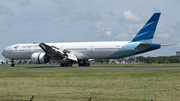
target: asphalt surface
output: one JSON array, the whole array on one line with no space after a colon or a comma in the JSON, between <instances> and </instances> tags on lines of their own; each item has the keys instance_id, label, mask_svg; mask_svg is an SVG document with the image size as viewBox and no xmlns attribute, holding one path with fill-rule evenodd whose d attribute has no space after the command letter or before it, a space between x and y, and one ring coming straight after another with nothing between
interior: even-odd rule
<instances>
[{"instance_id":1,"label":"asphalt surface","mask_svg":"<svg viewBox=\"0 0 180 101\"><path fill-rule=\"evenodd\" d=\"M0 67L0 69L180 69L180 66L120 66L122 67L115 66L111 67L113 66L106 66L100 67L102 66L94 67L64 67L50 66L40 66L36 67Z\"/></svg>"}]
</instances>

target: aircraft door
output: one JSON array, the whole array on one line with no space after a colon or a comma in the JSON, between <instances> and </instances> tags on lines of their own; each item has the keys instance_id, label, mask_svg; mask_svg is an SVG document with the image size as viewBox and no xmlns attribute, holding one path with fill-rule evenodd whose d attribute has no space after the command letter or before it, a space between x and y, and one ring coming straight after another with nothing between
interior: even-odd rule
<instances>
[{"instance_id":1,"label":"aircraft door","mask_svg":"<svg viewBox=\"0 0 180 101\"><path fill-rule=\"evenodd\" d=\"M121 49L121 51L125 51L125 47L124 45Z\"/></svg>"},{"instance_id":2,"label":"aircraft door","mask_svg":"<svg viewBox=\"0 0 180 101\"><path fill-rule=\"evenodd\" d=\"M94 48L93 47L91 44L90 49L90 53L93 53Z\"/></svg>"}]
</instances>

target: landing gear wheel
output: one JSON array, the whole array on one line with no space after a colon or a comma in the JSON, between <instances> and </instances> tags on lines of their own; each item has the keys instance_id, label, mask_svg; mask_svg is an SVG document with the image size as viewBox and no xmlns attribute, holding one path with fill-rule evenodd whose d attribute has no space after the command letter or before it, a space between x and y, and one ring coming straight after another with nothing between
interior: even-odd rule
<instances>
[{"instance_id":1,"label":"landing gear wheel","mask_svg":"<svg viewBox=\"0 0 180 101\"><path fill-rule=\"evenodd\" d=\"M90 66L90 63L79 63L78 66Z\"/></svg>"},{"instance_id":2,"label":"landing gear wheel","mask_svg":"<svg viewBox=\"0 0 180 101\"><path fill-rule=\"evenodd\" d=\"M63 67L72 67L72 64L71 63L65 64L67 63L61 63L60 66Z\"/></svg>"},{"instance_id":3,"label":"landing gear wheel","mask_svg":"<svg viewBox=\"0 0 180 101\"><path fill-rule=\"evenodd\" d=\"M64 67L64 64L62 63L61 62L60 67Z\"/></svg>"},{"instance_id":4,"label":"landing gear wheel","mask_svg":"<svg viewBox=\"0 0 180 101\"><path fill-rule=\"evenodd\" d=\"M67 67L72 67L72 64L67 64Z\"/></svg>"},{"instance_id":5,"label":"landing gear wheel","mask_svg":"<svg viewBox=\"0 0 180 101\"><path fill-rule=\"evenodd\" d=\"M16 65L12 64L11 63L11 67L14 67Z\"/></svg>"},{"instance_id":6,"label":"landing gear wheel","mask_svg":"<svg viewBox=\"0 0 180 101\"><path fill-rule=\"evenodd\" d=\"M90 63L86 63L86 66L90 66Z\"/></svg>"},{"instance_id":7,"label":"landing gear wheel","mask_svg":"<svg viewBox=\"0 0 180 101\"><path fill-rule=\"evenodd\" d=\"M11 59L11 67L14 67L15 66L14 61L14 59Z\"/></svg>"}]
</instances>

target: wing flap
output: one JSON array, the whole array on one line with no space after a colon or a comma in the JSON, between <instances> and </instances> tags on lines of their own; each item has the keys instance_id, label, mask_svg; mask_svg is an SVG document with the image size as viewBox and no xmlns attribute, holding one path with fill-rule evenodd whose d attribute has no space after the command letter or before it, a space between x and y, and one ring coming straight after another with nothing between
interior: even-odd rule
<instances>
[{"instance_id":1,"label":"wing flap","mask_svg":"<svg viewBox=\"0 0 180 101\"><path fill-rule=\"evenodd\" d=\"M78 61L77 57L75 55L71 54L71 51L65 49L62 51L58 48L54 46L50 46L44 43L40 43L39 45L44 52L49 56L57 56L57 55L61 57L68 57L68 59L76 61Z\"/></svg>"},{"instance_id":2,"label":"wing flap","mask_svg":"<svg viewBox=\"0 0 180 101\"><path fill-rule=\"evenodd\" d=\"M68 57L68 59L76 61L78 61L76 56L72 54L67 53Z\"/></svg>"},{"instance_id":3,"label":"wing flap","mask_svg":"<svg viewBox=\"0 0 180 101\"><path fill-rule=\"evenodd\" d=\"M51 54L55 55L57 52L53 49L54 48L44 43L40 43L39 45L43 51L49 55L53 55Z\"/></svg>"}]
</instances>

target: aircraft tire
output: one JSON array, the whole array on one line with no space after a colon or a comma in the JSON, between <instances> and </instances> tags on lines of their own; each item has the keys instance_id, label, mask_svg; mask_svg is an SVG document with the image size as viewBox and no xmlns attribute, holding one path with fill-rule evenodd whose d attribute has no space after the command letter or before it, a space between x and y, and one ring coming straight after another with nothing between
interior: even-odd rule
<instances>
[{"instance_id":1,"label":"aircraft tire","mask_svg":"<svg viewBox=\"0 0 180 101\"><path fill-rule=\"evenodd\" d=\"M16 65L12 64L11 63L11 67L14 67Z\"/></svg>"},{"instance_id":2,"label":"aircraft tire","mask_svg":"<svg viewBox=\"0 0 180 101\"><path fill-rule=\"evenodd\" d=\"M78 65L79 67L82 66L90 66L90 63L79 63Z\"/></svg>"},{"instance_id":3,"label":"aircraft tire","mask_svg":"<svg viewBox=\"0 0 180 101\"><path fill-rule=\"evenodd\" d=\"M79 62L78 64L79 68L81 65Z\"/></svg>"},{"instance_id":4,"label":"aircraft tire","mask_svg":"<svg viewBox=\"0 0 180 101\"><path fill-rule=\"evenodd\" d=\"M72 64L68 63L70 64L62 63L59 65L62 67L72 67Z\"/></svg>"},{"instance_id":5,"label":"aircraft tire","mask_svg":"<svg viewBox=\"0 0 180 101\"><path fill-rule=\"evenodd\" d=\"M90 66L90 63L86 63L86 66Z\"/></svg>"},{"instance_id":6,"label":"aircraft tire","mask_svg":"<svg viewBox=\"0 0 180 101\"><path fill-rule=\"evenodd\" d=\"M64 64L62 63L61 62L60 67L64 67Z\"/></svg>"},{"instance_id":7,"label":"aircraft tire","mask_svg":"<svg viewBox=\"0 0 180 101\"><path fill-rule=\"evenodd\" d=\"M67 67L72 67L72 64L67 64Z\"/></svg>"}]
</instances>

